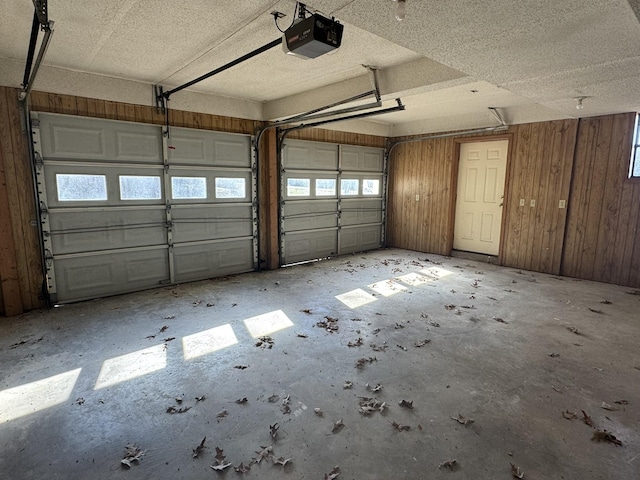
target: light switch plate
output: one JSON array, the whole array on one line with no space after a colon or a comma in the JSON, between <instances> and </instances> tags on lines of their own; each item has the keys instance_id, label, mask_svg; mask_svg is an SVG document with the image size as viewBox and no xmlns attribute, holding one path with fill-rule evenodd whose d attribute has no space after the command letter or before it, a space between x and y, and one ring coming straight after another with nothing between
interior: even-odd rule
<instances>
[{"instance_id":1,"label":"light switch plate","mask_svg":"<svg viewBox=\"0 0 640 480\"><path fill-rule=\"evenodd\" d=\"M564 200L560 200L559 203L559 208L565 208L566 206L566 201Z\"/></svg>"},{"instance_id":2,"label":"light switch plate","mask_svg":"<svg viewBox=\"0 0 640 480\"><path fill-rule=\"evenodd\" d=\"M420 195L418 194L415 195L415 200L418 201L419 201L419 199Z\"/></svg>"},{"instance_id":3,"label":"light switch plate","mask_svg":"<svg viewBox=\"0 0 640 480\"><path fill-rule=\"evenodd\" d=\"M524 205L525 207L525 199L523 198L521 198L519 202L519 206L523 207Z\"/></svg>"},{"instance_id":4,"label":"light switch plate","mask_svg":"<svg viewBox=\"0 0 640 480\"><path fill-rule=\"evenodd\" d=\"M535 207L536 205L536 201L535 199L531 199L530 202L530 207Z\"/></svg>"}]
</instances>

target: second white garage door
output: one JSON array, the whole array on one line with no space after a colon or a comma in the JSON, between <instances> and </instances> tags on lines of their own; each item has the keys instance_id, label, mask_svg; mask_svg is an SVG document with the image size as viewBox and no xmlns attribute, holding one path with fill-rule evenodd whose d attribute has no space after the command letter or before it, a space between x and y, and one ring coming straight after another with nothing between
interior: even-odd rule
<instances>
[{"instance_id":1,"label":"second white garage door","mask_svg":"<svg viewBox=\"0 0 640 480\"><path fill-rule=\"evenodd\" d=\"M158 286L254 270L257 259L256 238L255 179L250 136L171 127L170 138L163 137L161 126L34 112L32 133L37 162L36 171L41 209L49 292L54 302L66 302L122 293Z\"/></svg>"},{"instance_id":2,"label":"second white garage door","mask_svg":"<svg viewBox=\"0 0 640 480\"><path fill-rule=\"evenodd\" d=\"M281 264L288 264L378 248L383 245L384 199L384 149L295 140L285 140L282 153L280 242Z\"/></svg>"}]
</instances>

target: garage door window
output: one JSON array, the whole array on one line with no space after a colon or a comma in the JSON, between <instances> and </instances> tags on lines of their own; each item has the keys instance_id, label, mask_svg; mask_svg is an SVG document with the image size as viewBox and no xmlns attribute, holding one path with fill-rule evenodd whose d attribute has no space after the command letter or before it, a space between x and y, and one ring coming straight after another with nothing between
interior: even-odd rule
<instances>
[{"instance_id":1,"label":"garage door window","mask_svg":"<svg viewBox=\"0 0 640 480\"><path fill-rule=\"evenodd\" d=\"M220 177L215 179L215 194L216 198L222 198L226 199L231 198L246 198L246 186L244 178L226 178Z\"/></svg>"},{"instance_id":2,"label":"garage door window","mask_svg":"<svg viewBox=\"0 0 640 480\"><path fill-rule=\"evenodd\" d=\"M161 180L159 176L119 176L120 192L120 200L152 200L161 199Z\"/></svg>"},{"instance_id":3,"label":"garage door window","mask_svg":"<svg viewBox=\"0 0 640 480\"><path fill-rule=\"evenodd\" d=\"M287 181L287 196L310 196L310 179L290 178Z\"/></svg>"},{"instance_id":4,"label":"garage door window","mask_svg":"<svg viewBox=\"0 0 640 480\"><path fill-rule=\"evenodd\" d=\"M106 175L66 174L56 174L56 179L58 198L59 201L103 201L107 200L107 196Z\"/></svg>"},{"instance_id":5,"label":"garage door window","mask_svg":"<svg viewBox=\"0 0 640 480\"><path fill-rule=\"evenodd\" d=\"M316 196L334 196L336 192L336 179L316 179L315 184L315 192Z\"/></svg>"},{"instance_id":6,"label":"garage door window","mask_svg":"<svg viewBox=\"0 0 640 480\"><path fill-rule=\"evenodd\" d=\"M363 195L378 195L380 190L380 180L376 179L363 179Z\"/></svg>"},{"instance_id":7,"label":"garage door window","mask_svg":"<svg viewBox=\"0 0 640 480\"><path fill-rule=\"evenodd\" d=\"M172 195L172 199L207 199L206 177L171 177Z\"/></svg>"},{"instance_id":8,"label":"garage door window","mask_svg":"<svg viewBox=\"0 0 640 480\"><path fill-rule=\"evenodd\" d=\"M341 179L341 195L345 196L354 195L358 195L359 183L358 179Z\"/></svg>"}]
</instances>

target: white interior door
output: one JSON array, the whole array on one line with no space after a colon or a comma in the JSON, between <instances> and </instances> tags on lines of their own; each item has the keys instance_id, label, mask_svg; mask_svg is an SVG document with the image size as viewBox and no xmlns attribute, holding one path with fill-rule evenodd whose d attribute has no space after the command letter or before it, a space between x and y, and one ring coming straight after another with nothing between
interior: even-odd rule
<instances>
[{"instance_id":1,"label":"white interior door","mask_svg":"<svg viewBox=\"0 0 640 480\"><path fill-rule=\"evenodd\" d=\"M500 236L506 167L506 160L508 144L508 140L492 141L461 144L454 233L454 249L491 255L498 255L499 251Z\"/></svg>"}]
</instances>

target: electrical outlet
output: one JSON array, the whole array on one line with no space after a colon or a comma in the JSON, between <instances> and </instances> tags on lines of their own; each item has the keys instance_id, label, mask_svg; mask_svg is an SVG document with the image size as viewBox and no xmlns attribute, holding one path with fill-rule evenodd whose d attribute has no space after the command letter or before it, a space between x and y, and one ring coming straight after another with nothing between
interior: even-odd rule
<instances>
[{"instance_id":1,"label":"electrical outlet","mask_svg":"<svg viewBox=\"0 0 640 480\"><path fill-rule=\"evenodd\" d=\"M566 201L564 200L560 200L559 203L559 208L565 208L566 206Z\"/></svg>"},{"instance_id":2,"label":"electrical outlet","mask_svg":"<svg viewBox=\"0 0 640 480\"><path fill-rule=\"evenodd\" d=\"M530 207L535 207L536 205L536 201L535 199L531 199L530 202Z\"/></svg>"},{"instance_id":3,"label":"electrical outlet","mask_svg":"<svg viewBox=\"0 0 640 480\"><path fill-rule=\"evenodd\" d=\"M525 199L523 198L521 198L519 202L519 206L523 207L524 205L525 207Z\"/></svg>"},{"instance_id":4,"label":"electrical outlet","mask_svg":"<svg viewBox=\"0 0 640 480\"><path fill-rule=\"evenodd\" d=\"M415 200L418 201L419 201L420 195L418 194L415 195Z\"/></svg>"}]
</instances>

